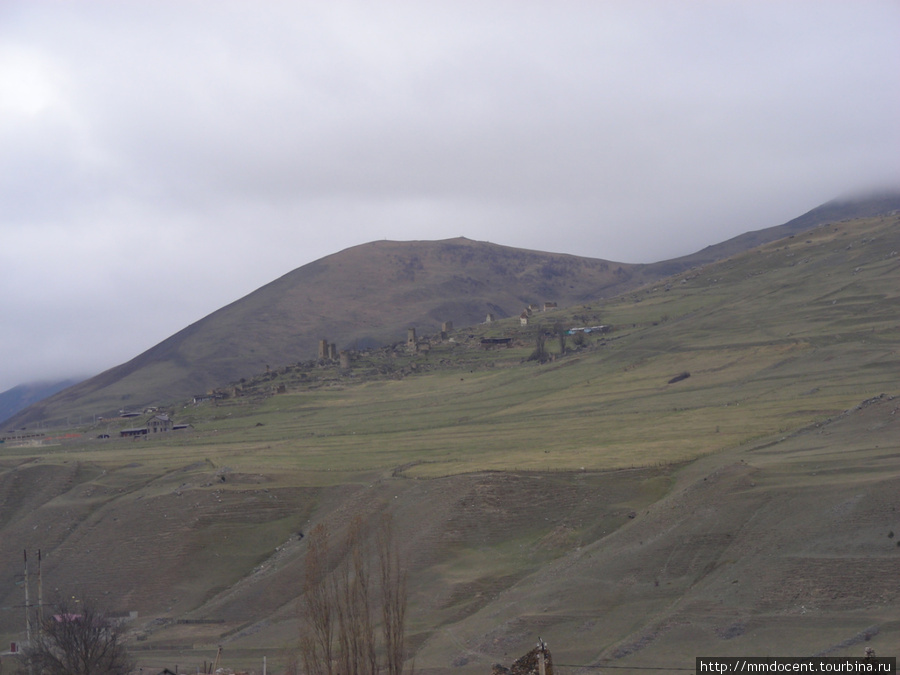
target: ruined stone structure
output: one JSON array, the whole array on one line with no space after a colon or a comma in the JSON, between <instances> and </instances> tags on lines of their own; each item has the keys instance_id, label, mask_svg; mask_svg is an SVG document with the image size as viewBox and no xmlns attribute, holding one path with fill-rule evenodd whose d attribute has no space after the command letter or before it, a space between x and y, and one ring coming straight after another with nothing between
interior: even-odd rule
<instances>
[{"instance_id":1,"label":"ruined stone structure","mask_svg":"<svg viewBox=\"0 0 900 675\"><path fill-rule=\"evenodd\" d=\"M494 347L503 347L510 348L512 345L512 338L481 338L481 347L484 349L490 349Z\"/></svg>"},{"instance_id":2,"label":"ruined stone structure","mask_svg":"<svg viewBox=\"0 0 900 675\"><path fill-rule=\"evenodd\" d=\"M534 649L518 659L508 668L496 663L492 668L492 675L553 675L552 658L546 644L539 637L539 643Z\"/></svg>"},{"instance_id":3,"label":"ruined stone structure","mask_svg":"<svg viewBox=\"0 0 900 675\"><path fill-rule=\"evenodd\" d=\"M329 343L327 339L321 339L318 344L318 361L334 361L338 359L338 355L335 343Z\"/></svg>"}]
</instances>

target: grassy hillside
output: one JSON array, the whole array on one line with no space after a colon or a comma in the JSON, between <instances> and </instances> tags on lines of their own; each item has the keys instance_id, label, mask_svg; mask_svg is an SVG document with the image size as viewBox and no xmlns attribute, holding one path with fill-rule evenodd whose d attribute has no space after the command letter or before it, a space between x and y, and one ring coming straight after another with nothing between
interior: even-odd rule
<instances>
[{"instance_id":1,"label":"grassy hillside","mask_svg":"<svg viewBox=\"0 0 900 675\"><path fill-rule=\"evenodd\" d=\"M781 225L745 233L724 242L708 246L700 251L676 260L683 267L678 270L672 269L671 274L693 266L704 265L780 239L799 234L813 228L845 220L876 217L889 214L900 210L900 191L884 191L853 198L842 198L829 201Z\"/></svg>"},{"instance_id":2,"label":"grassy hillside","mask_svg":"<svg viewBox=\"0 0 900 675\"><path fill-rule=\"evenodd\" d=\"M851 217L874 216L900 209L900 193L888 193L861 199L829 202L783 225L745 234L682 258L645 265L631 265L581 257L516 249L462 238L436 242L375 242L351 248L301 267L191 325L129 361L28 408L8 422L15 427L64 424L67 419L107 416L120 409L165 404L253 374L267 368L316 357L318 340L327 339L343 349L381 345L404 339L408 326L432 335L448 320L458 326L478 325L490 313L500 318L517 316L528 304L550 301L564 307L613 296L644 283L649 283L825 223Z\"/></svg>"},{"instance_id":3,"label":"grassy hillside","mask_svg":"<svg viewBox=\"0 0 900 675\"><path fill-rule=\"evenodd\" d=\"M318 340L327 339L342 349L378 345L405 339L407 327L416 327L423 335L439 331L444 321L464 326L482 323L490 312L499 318L517 316L528 303L556 302L562 307L616 292L633 285L636 266L574 256L523 250L460 238L437 242L374 242L352 248L305 265L191 325L137 357L29 408L9 422L15 427L32 426L39 422L56 426L67 418L107 416L120 409L157 405L184 398L273 367L317 357Z\"/></svg>"},{"instance_id":4,"label":"grassy hillside","mask_svg":"<svg viewBox=\"0 0 900 675\"><path fill-rule=\"evenodd\" d=\"M374 350L357 356L350 368L297 364L247 378L240 396L170 408L170 414L193 429L134 440L116 438L134 419L111 420L33 445L6 441L0 471L0 569L8 580L20 573L22 548L45 552L45 588L104 598L114 609L139 611L132 642L145 667L199 666L222 643L229 665L257 666L265 653L275 665L287 659L297 633L296 602L306 548L297 534L322 521L338 534L350 519L392 512L410 575L410 630L417 671L478 673L527 652L539 635L547 640L560 669L607 664L619 668L692 667L695 655L861 655L863 642L886 656L900 651L900 603L893 580L900 571L900 478L897 383L900 375L900 219L895 215L822 227L610 299L537 315L527 328L512 320L456 334L424 351ZM554 335L555 325L609 324L611 332L567 339L567 353L549 336L550 362L529 361L538 331ZM0 639L20 638L22 589L9 584L1 593ZM482 349L481 337L512 337L511 348Z\"/></svg>"}]
</instances>

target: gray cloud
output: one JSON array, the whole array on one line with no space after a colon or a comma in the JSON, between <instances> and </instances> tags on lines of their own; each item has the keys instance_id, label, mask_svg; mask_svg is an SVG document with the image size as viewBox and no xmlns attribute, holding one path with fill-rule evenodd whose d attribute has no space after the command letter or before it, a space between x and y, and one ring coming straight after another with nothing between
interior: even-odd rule
<instances>
[{"instance_id":1,"label":"gray cloud","mask_svg":"<svg viewBox=\"0 0 900 675\"><path fill-rule=\"evenodd\" d=\"M748 230L779 224L841 193L900 182L900 8L892 1L798 1L458 2L325 3L151 2L32 3L19 0L0 5L0 312L5 318L0 343L0 391L32 377L90 373L123 361L204 315L303 263L373 239L437 239L461 235L508 245L573 253L628 262L652 261L684 254Z\"/></svg>"}]
</instances>

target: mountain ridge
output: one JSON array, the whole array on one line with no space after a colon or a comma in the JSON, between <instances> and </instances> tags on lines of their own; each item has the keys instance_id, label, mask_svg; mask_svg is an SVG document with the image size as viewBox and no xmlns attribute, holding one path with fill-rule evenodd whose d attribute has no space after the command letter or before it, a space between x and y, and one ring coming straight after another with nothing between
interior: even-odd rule
<instances>
[{"instance_id":1,"label":"mountain ridge","mask_svg":"<svg viewBox=\"0 0 900 675\"><path fill-rule=\"evenodd\" d=\"M549 361L530 360L535 328L511 319L456 332L421 353L393 347L358 355L346 372L335 363L276 369L247 383L241 395L180 406L169 412L189 429L135 438L119 435L137 424L131 417L81 425L50 437L7 440L0 461L0 570L8 579L21 572L21 549L42 550L44 588L100 599L116 612L136 612L130 644L145 669L178 663L192 670L223 645L228 668L250 670L266 652L272 672L288 668L302 630L298 608L312 528L323 524L339 546L350 523L361 522L370 534L389 515L409 577L409 650L418 671L474 675L525 651L540 636L551 645L556 663L657 670L692 667L696 655L861 655L864 646L889 655L900 649L900 597L894 583L898 559L898 340L900 215L816 228L612 298L588 311L580 305L541 316L548 331L555 321L571 327L601 311L611 330L562 341L548 333ZM0 612L0 637L21 640L22 611ZM7 583L0 606L21 607L23 587ZM481 336L511 336L510 347L484 349Z\"/></svg>"},{"instance_id":2,"label":"mountain ridge","mask_svg":"<svg viewBox=\"0 0 900 675\"><path fill-rule=\"evenodd\" d=\"M81 377L58 380L23 383L0 393L0 425L3 420L7 420L20 411L54 394L77 384L86 378Z\"/></svg>"},{"instance_id":3,"label":"mountain ridge","mask_svg":"<svg viewBox=\"0 0 900 675\"><path fill-rule=\"evenodd\" d=\"M190 325L131 360L36 405L15 418L14 424L29 424L80 405L85 412L93 406L97 414L109 414L113 409L187 397L275 366L314 358L319 339L329 339L344 348L374 346L404 339L406 328L415 327L423 334L438 332L444 320L462 326L480 323L490 313L502 318L517 314L529 303L551 301L573 304L596 297L606 289L612 292L633 279L636 266L563 254L550 254L459 238L434 242L400 242L378 241L352 247L297 268Z\"/></svg>"},{"instance_id":4,"label":"mountain ridge","mask_svg":"<svg viewBox=\"0 0 900 675\"><path fill-rule=\"evenodd\" d=\"M655 263L635 264L509 247L460 237L436 241L377 241L350 247L297 268L191 324L132 359L36 403L14 415L7 423L18 427L64 419L67 415L108 415L123 407L139 407L184 399L277 366L314 358L319 339L333 341L342 349L371 347L403 340L407 328L414 327L422 334L434 334L446 320L458 326L478 324L490 313L501 319L515 315L530 303L555 302L562 307L594 301L739 252L827 222L900 210L899 191L881 193L861 199L836 199L781 225L746 233L683 257Z\"/></svg>"}]
</instances>

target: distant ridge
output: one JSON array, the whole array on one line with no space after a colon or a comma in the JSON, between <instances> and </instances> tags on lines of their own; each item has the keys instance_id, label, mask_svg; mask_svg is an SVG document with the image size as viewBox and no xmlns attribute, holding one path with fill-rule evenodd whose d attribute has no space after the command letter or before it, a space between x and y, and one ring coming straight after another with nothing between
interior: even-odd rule
<instances>
[{"instance_id":1,"label":"distant ridge","mask_svg":"<svg viewBox=\"0 0 900 675\"><path fill-rule=\"evenodd\" d=\"M825 203L781 225L745 233L721 243L709 246L696 253L677 259L677 262L691 266L706 264L781 238L797 234L818 226L852 218L864 218L887 214L900 209L900 189L881 191L864 196L839 198Z\"/></svg>"},{"instance_id":2,"label":"distant ridge","mask_svg":"<svg viewBox=\"0 0 900 675\"><path fill-rule=\"evenodd\" d=\"M4 392L0 393L0 428L15 414L37 402L78 383L82 379L68 379L59 381L32 383L19 385Z\"/></svg>"},{"instance_id":3,"label":"distant ridge","mask_svg":"<svg viewBox=\"0 0 900 675\"><path fill-rule=\"evenodd\" d=\"M879 215L900 209L899 189L862 198L832 200L784 224L744 234L677 259L641 265L519 249L461 238L439 241L379 241L353 247L302 266L196 322L129 361L34 404L9 421L16 426L64 420L67 415L107 415L123 407L136 407L177 401L278 366L316 358L317 341L325 338L342 349L371 347L403 340L408 327L415 327L421 335L436 333L444 321L452 321L457 328L482 322L489 312L499 319L516 315L529 303L555 302L561 307L589 303L737 253L827 223L850 218Z\"/></svg>"}]
</instances>

